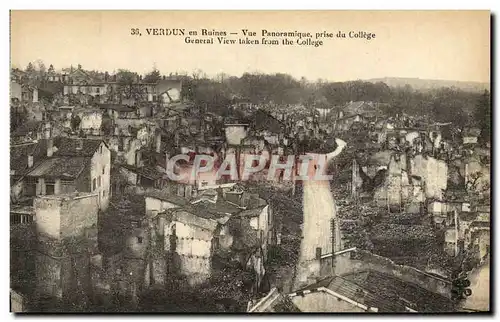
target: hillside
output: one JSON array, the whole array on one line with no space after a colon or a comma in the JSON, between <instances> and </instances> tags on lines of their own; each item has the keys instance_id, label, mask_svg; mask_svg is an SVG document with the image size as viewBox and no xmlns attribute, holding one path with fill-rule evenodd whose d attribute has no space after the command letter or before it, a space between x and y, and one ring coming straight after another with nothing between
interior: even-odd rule
<instances>
[{"instance_id":1,"label":"hillside","mask_svg":"<svg viewBox=\"0 0 500 322\"><path fill-rule=\"evenodd\" d=\"M473 82L457 81L441 80L437 80L414 78L402 78L386 77L384 78L369 79L364 81L373 83L382 82L386 83L388 86L393 87L405 86L406 84L410 85L414 89L421 90L425 90L434 89L442 87L455 87L465 91L477 92L481 92L485 90L485 89L490 90L490 83Z\"/></svg>"}]
</instances>

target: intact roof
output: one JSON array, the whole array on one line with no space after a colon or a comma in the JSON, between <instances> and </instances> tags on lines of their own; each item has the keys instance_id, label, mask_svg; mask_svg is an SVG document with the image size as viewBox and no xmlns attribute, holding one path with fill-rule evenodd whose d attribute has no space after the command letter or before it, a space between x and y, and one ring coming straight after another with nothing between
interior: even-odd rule
<instances>
[{"instance_id":1,"label":"intact roof","mask_svg":"<svg viewBox=\"0 0 500 322\"><path fill-rule=\"evenodd\" d=\"M347 104L346 105L343 109L344 113L348 115L358 115L356 114L370 116L373 114L377 114L380 112L378 108L367 102L362 101L358 101L356 102L351 102Z\"/></svg>"},{"instance_id":2,"label":"intact roof","mask_svg":"<svg viewBox=\"0 0 500 322\"><path fill-rule=\"evenodd\" d=\"M92 139L76 138L58 137L53 139L53 146L58 149L52 154L55 156L71 156L78 157L87 156L92 157L100 145L104 141L100 140ZM82 148L78 149L80 142L82 142Z\"/></svg>"},{"instance_id":3,"label":"intact roof","mask_svg":"<svg viewBox=\"0 0 500 322\"><path fill-rule=\"evenodd\" d=\"M327 288L352 300L371 308L377 308L381 312L406 312L405 305L399 301L387 298L383 292L371 292L363 287L349 280L339 276L332 276L324 279L301 290L315 290L321 287Z\"/></svg>"},{"instance_id":4,"label":"intact roof","mask_svg":"<svg viewBox=\"0 0 500 322\"><path fill-rule=\"evenodd\" d=\"M393 276L375 271L370 270L343 275L343 278L352 282L375 294L382 294L388 300L393 302L406 303L405 305L419 312L452 312L454 304L451 300L441 295L434 293L414 284L403 281Z\"/></svg>"},{"instance_id":5,"label":"intact roof","mask_svg":"<svg viewBox=\"0 0 500 322\"><path fill-rule=\"evenodd\" d=\"M219 219L231 215L236 214L242 210L238 207L233 205L223 200L218 200L214 203L207 200L202 200L195 204L190 206L190 210L194 211L194 214L200 217L207 219Z\"/></svg>"},{"instance_id":6,"label":"intact roof","mask_svg":"<svg viewBox=\"0 0 500 322\"><path fill-rule=\"evenodd\" d=\"M28 156L32 154L34 163L36 163L40 157L45 151L41 143L32 143L18 145L14 145L10 147L10 170L15 171L13 175L23 175L27 173L33 169L28 167Z\"/></svg>"},{"instance_id":7,"label":"intact roof","mask_svg":"<svg viewBox=\"0 0 500 322\"><path fill-rule=\"evenodd\" d=\"M28 176L33 177L39 177L62 178L75 179L82 173L88 163L90 162L91 158L87 157L53 157L45 160L31 171L28 174Z\"/></svg>"}]
</instances>

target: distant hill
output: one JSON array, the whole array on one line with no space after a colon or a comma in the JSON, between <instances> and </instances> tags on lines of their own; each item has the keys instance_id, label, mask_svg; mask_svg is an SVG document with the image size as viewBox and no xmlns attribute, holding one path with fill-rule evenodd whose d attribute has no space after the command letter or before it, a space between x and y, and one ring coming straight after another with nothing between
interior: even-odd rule
<instances>
[{"instance_id":1,"label":"distant hill","mask_svg":"<svg viewBox=\"0 0 500 322\"><path fill-rule=\"evenodd\" d=\"M434 89L442 87L455 87L465 91L477 92L481 92L485 90L490 90L490 84L488 83L475 82L457 81L441 80L437 80L414 78L402 78L386 77L382 78L364 80L371 83L382 82L386 83L389 87L397 87L401 86L410 85L413 89L422 90L427 90Z\"/></svg>"}]
</instances>

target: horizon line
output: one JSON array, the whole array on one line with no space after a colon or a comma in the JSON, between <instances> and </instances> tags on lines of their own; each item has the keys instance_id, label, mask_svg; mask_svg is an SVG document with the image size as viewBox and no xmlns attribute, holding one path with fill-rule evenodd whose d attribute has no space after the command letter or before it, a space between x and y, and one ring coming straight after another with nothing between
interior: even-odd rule
<instances>
[{"instance_id":1,"label":"horizon line","mask_svg":"<svg viewBox=\"0 0 500 322\"><path fill-rule=\"evenodd\" d=\"M312 79L302 75L303 76L298 77L283 71L275 72L277 71L264 72L259 70L251 71L246 71L238 75L221 72L215 74L206 72L199 68L195 68L190 71L192 72L199 71L207 76L208 79L213 79L218 77L219 75L224 74L229 77L241 77L245 74L255 75L259 74L266 75L271 75L282 74L290 76L296 80L300 81L303 78L310 82L326 81L331 83L340 82L371 81L382 81L386 79L414 80L429 81L447 82L468 83L472 83L480 85L491 85L491 80L487 81L471 80L441 79L443 78L429 78L414 76L383 76L367 78L352 78L343 80L327 78L322 78ZM154 69L152 67L149 71L142 73L125 67L113 68L112 71L100 69L89 69L82 66L82 70L89 71L116 73L121 69L130 71L139 75L146 75ZM191 77L193 74L184 70L179 70L163 73L158 67L157 69L161 75L175 74L178 76L186 76ZM77 69L78 64L72 65L54 69L57 72L62 72L63 69L68 69L72 67ZM11 63L11 70L16 68L25 71L26 65L25 67L21 67L17 64ZM37 61L37 60L30 62L34 65ZM48 65L44 66L48 69ZM41 58L41 61L45 63Z\"/></svg>"}]
</instances>

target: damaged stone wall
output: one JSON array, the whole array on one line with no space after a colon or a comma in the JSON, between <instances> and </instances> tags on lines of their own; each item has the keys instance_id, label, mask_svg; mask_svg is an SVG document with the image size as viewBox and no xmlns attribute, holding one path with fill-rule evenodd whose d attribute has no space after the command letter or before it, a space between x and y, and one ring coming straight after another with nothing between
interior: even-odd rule
<instances>
[{"instance_id":1,"label":"damaged stone wall","mask_svg":"<svg viewBox=\"0 0 500 322\"><path fill-rule=\"evenodd\" d=\"M404 171L405 179L403 179L403 171L404 163L400 156L391 155L389 163L388 168L385 179L383 184L375 188L374 193L374 198L379 206L399 207L402 203L403 197L403 191L404 183L408 181L406 173Z\"/></svg>"},{"instance_id":2,"label":"damaged stone wall","mask_svg":"<svg viewBox=\"0 0 500 322\"><path fill-rule=\"evenodd\" d=\"M445 161L440 160L430 157L426 157L422 155L417 155L410 162L411 166L410 170L411 174L421 177L423 181L425 189L426 197L431 199L442 200L443 196L443 190L446 190L448 178L448 167Z\"/></svg>"},{"instance_id":3,"label":"damaged stone wall","mask_svg":"<svg viewBox=\"0 0 500 322\"><path fill-rule=\"evenodd\" d=\"M35 214L37 219L36 221L37 229L39 233L45 234L54 238L59 238L61 233L60 229L61 215L60 217L61 205L61 201L57 199L36 198L34 201Z\"/></svg>"},{"instance_id":4,"label":"damaged stone wall","mask_svg":"<svg viewBox=\"0 0 500 322\"><path fill-rule=\"evenodd\" d=\"M67 196L36 198L35 203L35 211L42 214L42 217L52 217L36 223L38 231L36 253L35 257L36 265L36 288L40 296L48 296L57 298L63 302L84 304L86 300L91 294L90 255L97 253L97 223L98 207L96 195L88 195L84 196Z\"/></svg>"},{"instance_id":5,"label":"damaged stone wall","mask_svg":"<svg viewBox=\"0 0 500 322\"><path fill-rule=\"evenodd\" d=\"M180 258L180 273L188 276L189 280L194 284L200 281L202 281L209 276L211 268L211 252L213 235L213 231L204 228L191 225L187 225L181 222L175 222L175 227L176 245L175 252Z\"/></svg>"},{"instance_id":6,"label":"damaged stone wall","mask_svg":"<svg viewBox=\"0 0 500 322\"><path fill-rule=\"evenodd\" d=\"M61 225L60 236L64 238L67 237L81 236L85 232L87 228L93 227L97 227L98 215L98 203L97 196L92 196L78 197L63 202L61 208L61 216L60 223Z\"/></svg>"}]
</instances>

